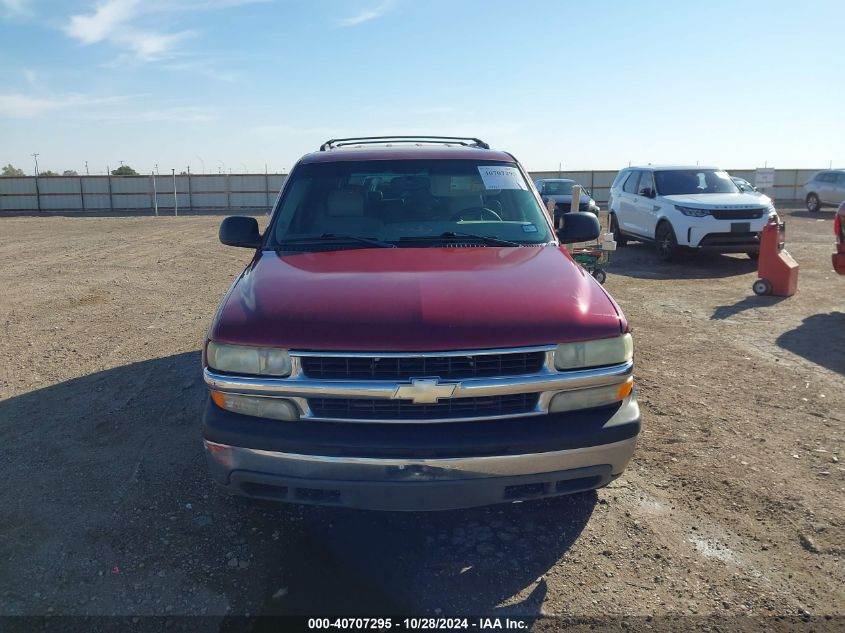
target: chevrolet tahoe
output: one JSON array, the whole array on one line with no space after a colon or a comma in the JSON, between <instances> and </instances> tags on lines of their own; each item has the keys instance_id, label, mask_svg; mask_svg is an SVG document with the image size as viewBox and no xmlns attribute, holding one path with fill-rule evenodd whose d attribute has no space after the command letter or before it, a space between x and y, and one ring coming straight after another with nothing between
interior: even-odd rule
<instances>
[{"instance_id":1,"label":"chevrolet tahoe","mask_svg":"<svg viewBox=\"0 0 845 633\"><path fill-rule=\"evenodd\" d=\"M494 150L478 139L447 137L368 137L333 140L300 159L285 182L263 234L254 217L232 216L221 223L220 241L255 252L224 297L210 326L202 355L202 372L210 393L203 414L203 441L212 478L231 493L275 501L387 510L430 510L468 507L563 495L603 487L622 474L633 454L641 426L633 381L633 345L628 323L617 303L570 255L565 244L596 239L601 229L594 213L569 213L559 228L554 227L525 170L511 154Z\"/></svg>"}]
</instances>

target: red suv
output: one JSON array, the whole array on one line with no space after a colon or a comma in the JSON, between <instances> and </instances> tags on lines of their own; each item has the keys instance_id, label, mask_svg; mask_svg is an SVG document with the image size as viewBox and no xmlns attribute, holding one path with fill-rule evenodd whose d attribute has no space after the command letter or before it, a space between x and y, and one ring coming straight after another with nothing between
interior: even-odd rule
<instances>
[{"instance_id":1,"label":"red suv","mask_svg":"<svg viewBox=\"0 0 845 633\"><path fill-rule=\"evenodd\" d=\"M526 172L511 154L494 150L478 139L443 137L370 137L333 140L300 160L287 178L264 234L253 217L226 217L219 230L222 243L255 250L252 260L225 295L211 325L203 355L203 375L211 393L203 417L204 442L213 479L233 493L269 500L378 509L447 509L555 496L601 487L624 472L640 432L640 413L633 388L633 349L627 321L610 295L574 261L563 244L595 240L601 230L593 213L566 214L565 225L555 230Z\"/></svg>"}]
</instances>

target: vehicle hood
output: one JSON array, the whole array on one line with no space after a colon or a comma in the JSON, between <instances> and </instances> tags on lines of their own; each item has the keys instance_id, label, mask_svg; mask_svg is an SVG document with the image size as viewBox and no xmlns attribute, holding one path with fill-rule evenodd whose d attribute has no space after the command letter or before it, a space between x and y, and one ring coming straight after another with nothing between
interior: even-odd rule
<instances>
[{"instance_id":1,"label":"vehicle hood","mask_svg":"<svg viewBox=\"0 0 845 633\"><path fill-rule=\"evenodd\" d=\"M437 351L530 346L616 336L628 329L620 309L598 283L574 262L563 246L515 248L501 247L364 249L287 255L261 251L228 292L211 328L210 338L219 342L320 351Z\"/></svg>"},{"instance_id":2,"label":"vehicle hood","mask_svg":"<svg viewBox=\"0 0 845 633\"><path fill-rule=\"evenodd\" d=\"M753 208L758 208L769 205L768 199L764 200L765 196L761 196L757 194L741 193L726 193L722 194L712 193L690 194L661 196L662 199L675 204L697 208L717 208L721 207L734 209Z\"/></svg>"}]
</instances>

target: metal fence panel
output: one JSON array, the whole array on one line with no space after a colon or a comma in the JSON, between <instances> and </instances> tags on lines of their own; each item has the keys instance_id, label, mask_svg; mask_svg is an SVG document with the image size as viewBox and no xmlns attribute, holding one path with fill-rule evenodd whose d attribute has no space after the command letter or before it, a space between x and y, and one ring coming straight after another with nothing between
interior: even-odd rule
<instances>
[{"instance_id":1,"label":"metal fence panel","mask_svg":"<svg viewBox=\"0 0 845 633\"><path fill-rule=\"evenodd\" d=\"M0 177L0 211L11 212L60 211L74 213L85 211L152 211L153 176L149 175L135 176L105 176L49 177L32 177ZM174 205L174 184L177 191L179 210L232 209L264 210L273 204L287 176L282 174L229 174L175 175L162 174L155 176L158 206L172 211ZM593 196L600 204L606 204L610 186L618 172L614 170L584 171L550 171L529 172L531 179L564 177L573 179L592 190ZM767 192L779 202L804 200L803 186L819 169L776 169L775 187ZM756 169L736 169L729 172L754 183Z\"/></svg>"},{"instance_id":2,"label":"metal fence panel","mask_svg":"<svg viewBox=\"0 0 845 633\"><path fill-rule=\"evenodd\" d=\"M231 207L252 208L267 208L266 196L266 192L261 192L257 193L231 193Z\"/></svg>"},{"instance_id":3,"label":"metal fence panel","mask_svg":"<svg viewBox=\"0 0 845 633\"><path fill-rule=\"evenodd\" d=\"M2 177L0 180L0 195L31 194L35 194L35 179L31 177Z\"/></svg>"},{"instance_id":4,"label":"metal fence panel","mask_svg":"<svg viewBox=\"0 0 845 633\"><path fill-rule=\"evenodd\" d=\"M38 189L41 194L78 194L79 190L79 179L74 177L38 177Z\"/></svg>"},{"instance_id":5,"label":"metal fence panel","mask_svg":"<svg viewBox=\"0 0 845 633\"><path fill-rule=\"evenodd\" d=\"M152 182L149 176L136 177L130 176L116 176L111 179L112 192L116 194L143 193L149 193L152 188Z\"/></svg>"},{"instance_id":6,"label":"metal fence panel","mask_svg":"<svg viewBox=\"0 0 845 633\"><path fill-rule=\"evenodd\" d=\"M194 193L192 196L193 206L199 208L226 208L227 204L226 193Z\"/></svg>"},{"instance_id":7,"label":"metal fence panel","mask_svg":"<svg viewBox=\"0 0 845 633\"><path fill-rule=\"evenodd\" d=\"M0 210L9 211L37 211L37 201L35 195L21 195L7 194L5 195L0 195Z\"/></svg>"},{"instance_id":8,"label":"metal fence panel","mask_svg":"<svg viewBox=\"0 0 845 633\"><path fill-rule=\"evenodd\" d=\"M265 192L265 179L264 175L230 175L230 187L231 191L240 192Z\"/></svg>"},{"instance_id":9,"label":"metal fence panel","mask_svg":"<svg viewBox=\"0 0 845 633\"><path fill-rule=\"evenodd\" d=\"M201 176L192 176L191 183L192 191L197 192L225 192L227 176L221 175L216 175L210 176L205 175Z\"/></svg>"},{"instance_id":10,"label":"metal fence panel","mask_svg":"<svg viewBox=\"0 0 845 633\"><path fill-rule=\"evenodd\" d=\"M41 210L58 210L60 211L72 209L81 211L81 199L79 195L64 194L49 195L41 196Z\"/></svg>"},{"instance_id":11,"label":"metal fence panel","mask_svg":"<svg viewBox=\"0 0 845 633\"><path fill-rule=\"evenodd\" d=\"M80 179L82 183L82 189L85 194L107 194L109 190L109 177L91 176L89 177L81 177Z\"/></svg>"}]
</instances>

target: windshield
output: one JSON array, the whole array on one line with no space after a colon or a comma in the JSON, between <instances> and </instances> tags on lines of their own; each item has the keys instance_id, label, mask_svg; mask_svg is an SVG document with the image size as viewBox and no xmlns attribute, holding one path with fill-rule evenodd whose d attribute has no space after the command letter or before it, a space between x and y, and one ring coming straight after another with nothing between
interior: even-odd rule
<instances>
[{"instance_id":1,"label":"windshield","mask_svg":"<svg viewBox=\"0 0 845 633\"><path fill-rule=\"evenodd\" d=\"M294 251L369 246L359 238L376 240L384 245L409 246L431 246L458 241L480 246L501 246L503 242L519 245L548 243L554 239L545 216L530 186L515 163L463 160L373 160L302 164L291 175L270 227L266 247Z\"/></svg>"},{"instance_id":2,"label":"windshield","mask_svg":"<svg viewBox=\"0 0 845 633\"><path fill-rule=\"evenodd\" d=\"M571 195L572 191L572 187L576 184L575 181L569 180L558 180L554 181L545 181L542 192L545 195Z\"/></svg>"},{"instance_id":3,"label":"windshield","mask_svg":"<svg viewBox=\"0 0 845 633\"><path fill-rule=\"evenodd\" d=\"M736 193L740 192L726 171L707 169L690 169L688 170L671 170L654 172L657 194L665 196L670 195L716 193Z\"/></svg>"}]
</instances>

